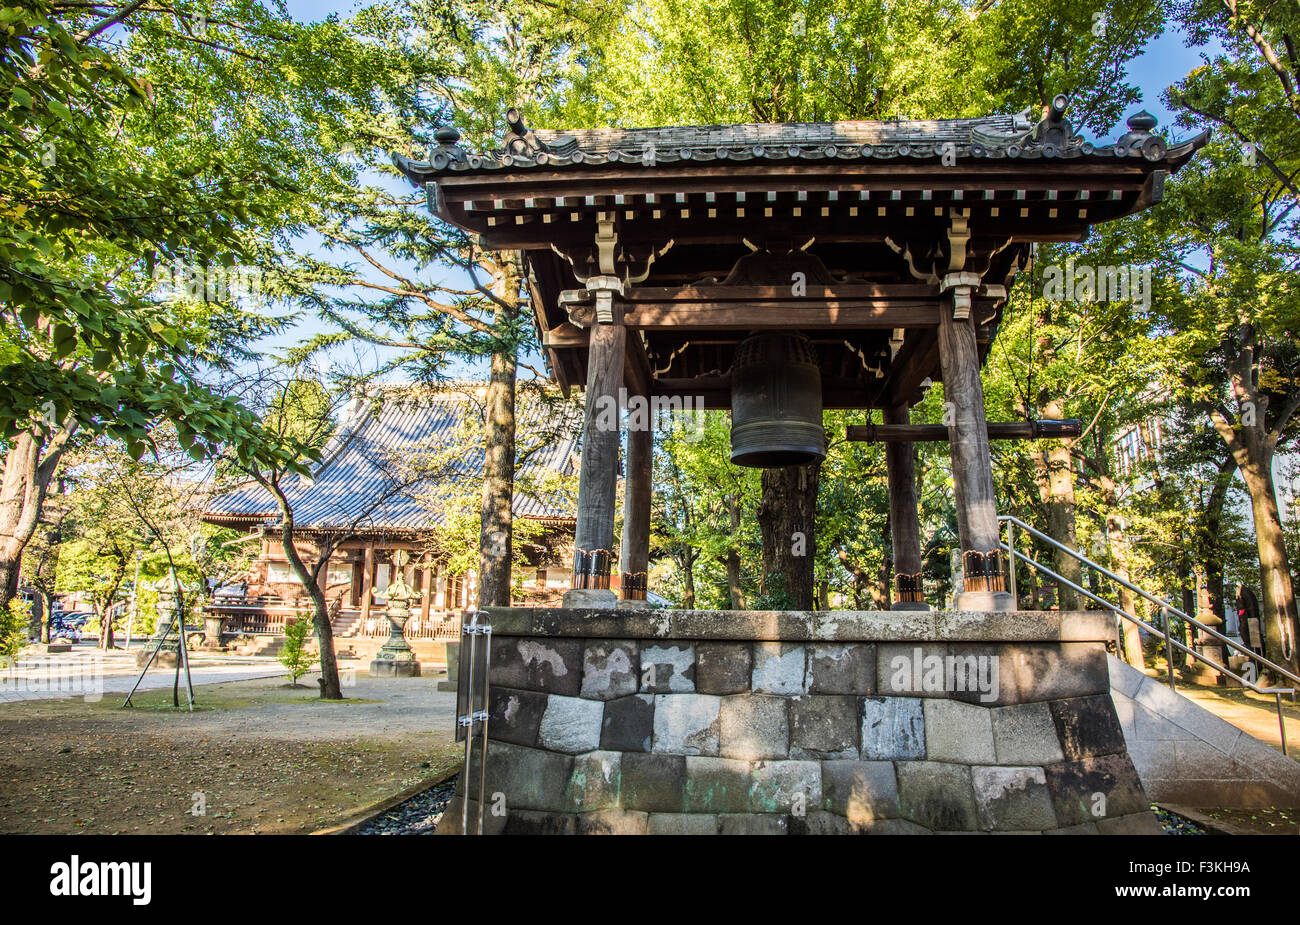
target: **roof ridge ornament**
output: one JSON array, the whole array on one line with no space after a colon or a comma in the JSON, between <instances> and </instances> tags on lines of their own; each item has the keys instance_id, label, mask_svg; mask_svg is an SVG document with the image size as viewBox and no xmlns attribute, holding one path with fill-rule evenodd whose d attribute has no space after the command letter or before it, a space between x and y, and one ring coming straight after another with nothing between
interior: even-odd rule
<instances>
[{"instance_id":1,"label":"roof ridge ornament","mask_svg":"<svg viewBox=\"0 0 1300 925\"><path fill-rule=\"evenodd\" d=\"M1074 133L1073 124L1064 116L1070 104L1070 98L1064 94L1057 94L1046 108L1044 117L1033 130L1031 138L1039 147L1044 157L1057 157L1065 153L1071 148L1082 144L1082 139Z\"/></svg>"},{"instance_id":2,"label":"roof ridge ornament","mask_svg":"<svg viewBox=\"0 0 1300 925\"><path fill-rule=\"evenodd\" d=\"M553 155L561 157L571 157L579 150L578 141L570 136L558 136L548 143L537 137L535 133L525 125L522 114L517 107L511 107L506 114L506 122L509 130L503 139L503 150L497 153L498 159L513 158L521 158L541 163L548 159L540 155Z\"/></svg>"},{"instance_id":3,"label":"roof ridge ornament","mask_svg":"<svg viewBox=\"0 0 1300 925\"><path fill-rule=\"evenodd\" d=\"M459 130L452 125L438 127L433 134L437 146L430 149L429 162L434 169L445 169L455 163L464 163L467 159L467 154L458 144L461 136Z\"/></svg>"},{"instance_id":4,"label":"roof ridge ornament","mask_svg":"<svg viewBox=\"0 0 1300 925\"><path fill-rule=\"evenodd\" d=\"M1121 137L1115 145L1115 156L1140 156L1150 161L1158 161L1165 157L1167 150L1167 142L1160 136L1152 133L1158 122L1157 117L1144 109L1129 118L1126 123L1130 131Z\"/></svg>"}]
</instances>

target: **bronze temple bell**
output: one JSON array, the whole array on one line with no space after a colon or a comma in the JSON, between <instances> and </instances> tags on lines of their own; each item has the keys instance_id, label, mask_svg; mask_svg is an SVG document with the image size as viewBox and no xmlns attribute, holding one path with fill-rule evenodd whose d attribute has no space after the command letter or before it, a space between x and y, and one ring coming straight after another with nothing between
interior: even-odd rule
<instances>
[{"instance_id":1,"label":"bronze temple bell","mask_svg":"<svg viewBox=\"0 0 1300 925\"><path fill-rule=\"evenodd\" d=\"M823 459L826 452L822 413L821 374L813 346L807 338L797 333L769 332L749 335L737 348L731 376L732 449L731 460L738 465L760 468L772 468L806 464Z\"/></svg>"}]
</instances>

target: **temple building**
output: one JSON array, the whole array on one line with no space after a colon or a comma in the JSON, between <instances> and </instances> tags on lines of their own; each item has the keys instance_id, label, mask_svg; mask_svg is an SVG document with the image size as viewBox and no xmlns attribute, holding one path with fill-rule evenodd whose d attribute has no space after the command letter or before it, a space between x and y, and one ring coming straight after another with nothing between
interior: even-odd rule
<instances>
[{"instance_id":1,"label":"temple building","mask_svg":"<svg viewBox=\"0 0 1300 925\"><path fill-rule=\"evenodd\" d=\"M363 656L389 635L385 592L394 578L392 557L400 549L410 554L404 568L405 581L416 593L404 634L425 658L441 647L421 643L458 639L461 612L477 605L477 565L478 495L483 459L483 384L470 382L437 389L389 386L348 402L337 429L309 477L294 478L286 487L303 561L314 561L322 538L341 539L325 571L324 584L339 652ZM574 501L568 488L576 472L576 433L570 404L554 394L537 395L521 389L518 405L519 464L513 508L517 549L523 561L517 574L516 599L540 606L554 605L570 583ZM252 481L212 501L203 520L256 535L259 548L242 585L216 593L206 615L224 617L223 637L246 651L276 651L286 617L309 612L312 604L284 554L278 530L279 513L271 494ZM457 530L457 517L471 526Z\"/></svg>"}]
</instances>

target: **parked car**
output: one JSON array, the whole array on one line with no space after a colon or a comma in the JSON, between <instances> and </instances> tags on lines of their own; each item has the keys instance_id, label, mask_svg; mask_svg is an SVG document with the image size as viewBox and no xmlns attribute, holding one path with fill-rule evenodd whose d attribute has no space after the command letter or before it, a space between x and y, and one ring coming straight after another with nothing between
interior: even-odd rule
<instances>
[{"instance_id":1,"label":"parked car","mask_svg":"<svg viewBox=\"0 0 1300 925\"><path fill-rule=\"evenodd\" d=\"M75 629L81 629L94 614L86 612L75 612L56 613L51 622L51 630L68 633Z\"/></svg>"}]
</instances>

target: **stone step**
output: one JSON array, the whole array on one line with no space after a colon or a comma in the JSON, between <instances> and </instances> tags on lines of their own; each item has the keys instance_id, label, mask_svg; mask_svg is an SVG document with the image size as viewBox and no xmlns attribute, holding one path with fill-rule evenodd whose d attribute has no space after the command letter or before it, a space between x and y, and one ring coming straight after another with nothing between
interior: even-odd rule
<instances>
[{"instance_id":1,"label":"stone step","mask_svg":"<svg viewBox=\"0 0 1300 925\"><path fill-rule=\"evenodd\" d=\"M1235 808L1300 807L1300 764L1191 700L1171 690L1163 679L1149 676L1113 656L1108 656L1112 698L1129 753L1148 796L1152 801L1176 803L1205 808Z\"/></svg>"}]
</instances>

